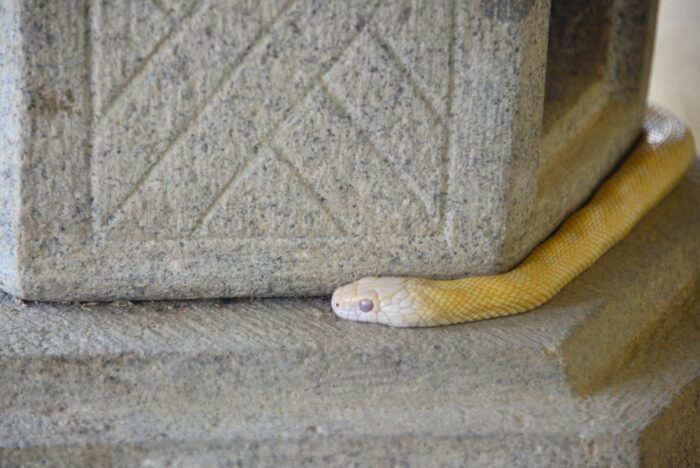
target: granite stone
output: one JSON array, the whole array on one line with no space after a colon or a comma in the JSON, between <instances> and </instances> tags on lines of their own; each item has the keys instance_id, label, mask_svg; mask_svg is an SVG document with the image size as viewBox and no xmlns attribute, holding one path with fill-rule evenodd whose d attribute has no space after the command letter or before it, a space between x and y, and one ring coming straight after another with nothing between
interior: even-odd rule
<instances>
[{"instance_id":1,"label":"granite stone","mask_svg":"<svg viewBox=\"0 0 700 468\"><path fill-rule=\"evenodd\" d=\"M234 0L5 0L0 9L0 288L22 298L49 300L148 299L327 293L338 285L368 274L403 274L448 277L504 271L520 260L577 206L622 157L638 135L644 107L657 1L627 0L580 2L537 0L265 0L257 2Z\"/></svg>"},{"instance_id":2,"label":"granite stone","mask_svg":"<svg viewBox=\"0 0 700 468\"><path fill-rule=\"evenodd\" d=\"M22 88L21 73L21 36L19 28L17 5L12 3L0 4L0 77L0 284L4 289L13 290L18 288L18 270L16 245L16 224L18 205L18 177L20 156L23 144L21 118L21 92Z\"/></svg>"},{"instance_id":3,"label":"granite stone","mask_svg":"<svg viewBox=\"0 0 700 468\"><path fill-rule=\"evenodd\" d=\"M700 417L700 242L700 163L672 194L642 220L633 232L547 304L527 314L441 328L399 329L340 320L331 312L327 298L249 299L64 304L30 303L0 295L0 466L490 466L690 466L699 457Z\"/></svg>"}]
</instances>

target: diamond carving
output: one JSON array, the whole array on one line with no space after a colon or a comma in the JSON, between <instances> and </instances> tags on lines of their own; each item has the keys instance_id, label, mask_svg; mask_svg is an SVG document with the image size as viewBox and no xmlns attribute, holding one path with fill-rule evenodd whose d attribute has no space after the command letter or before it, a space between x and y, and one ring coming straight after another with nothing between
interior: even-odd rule
<instances>
[{"instance_id":1,"label":"diamond carving","mask_svg":"<svg viewBox=\"0 0 700 468\"><path fill-rule=\"evenodd\" d=\"M382 234L424 236L437 234L444 215L444 203L449 85L449 56L453 2L423 0L408 6L374 0L334 1L306 0L223 1L120 0L121 7L99 0L93 26L95 109L92 164L94 231L109 238L148 239L348 236ZM139 19L126 24L114 16L111 8L140 8ZM421 38L427 28L444 30L444 37L428 47Z\"/></svg>"}]
</instances>

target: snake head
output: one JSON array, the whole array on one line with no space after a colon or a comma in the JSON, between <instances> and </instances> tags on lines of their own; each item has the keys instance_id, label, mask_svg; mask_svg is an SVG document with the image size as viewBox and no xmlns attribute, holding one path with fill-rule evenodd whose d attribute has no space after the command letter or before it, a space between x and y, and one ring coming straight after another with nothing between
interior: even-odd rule
<instances>
[{"instance_id":1,"label":"snake head","mask_svg":"<svg viewBox=\"0 0 700 468\"><path fill-rule=\"evenodd\" d=\"M363 322L380 323L395 326L414 326L406 320L410 315L405 313L405 306L408 295L405 285L406 278L394 277L367 277L334 290L332 298L332 309L337 316L344 319Z\"/></svg>"}]
</instances>

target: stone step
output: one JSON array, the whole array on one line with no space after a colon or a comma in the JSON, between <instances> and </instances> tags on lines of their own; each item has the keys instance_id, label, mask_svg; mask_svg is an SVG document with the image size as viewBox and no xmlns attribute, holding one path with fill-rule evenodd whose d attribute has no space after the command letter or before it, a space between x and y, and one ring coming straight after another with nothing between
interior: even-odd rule
<instances>
[{"instance_id":1,"label":"stone step","mask_svg":"<svg viewBox=\"0 0 700 468\"><path fill-rule=\"evenodd\" d=\"M330 312L327 298L80 304L23 303L4 295L0 300L0 456L10 464L44 460L134 464L216 464L224 460L268 464L284 461L295 464L342 465L351 460L369 464L434 461L512 466L552 463L638 464L644 451L664 444L675 449L680 438L655 428L667 420L689 427L700 389L700 308L691 301L696 296L700 260L700 169L696 166L686 180L624 240L544 307L524 315L442 328L406 330L341 321Z\"/></svg>"},{"instance_id":2,"label":"stone step","mask_svg":"<svg viewBox=\"0 0 700 468\"><path fill-rule=\"evenodd\" d=\"M293 387L282 394L241 392L226 379L221 386L214 375L203 377L190 366L181 370L181 378L191 382L178 388L181 398L165 400L142 394L139 389L109 375L82 384L100 389L119 387L128 397L109 404L110 390L105 390L106 401L100 405L75 399L69 406L12 408L2 409L0 465L7 466L46 463L155 466L168 465L189 466L240 462L244 465L294 465L345 466L354 462L361 466L393 465L496 466L609 466L654 465L651 461L663 462L671 455L688 462L697 451L698 401L700 397L700 304L694 304L675 328L651 341L653 353L637 353L606 387L586 397L577 397L562 389L555 393L533 375L531 392L508 391L491 385L490 391L448 393L439 388L409 395L399 383L395 392L356 379L355 394L334 392L333 386L319 381L315 398L302 398ZM45 385L46 400L51 399L53 387Z\"/></svg>"}]
</instances>

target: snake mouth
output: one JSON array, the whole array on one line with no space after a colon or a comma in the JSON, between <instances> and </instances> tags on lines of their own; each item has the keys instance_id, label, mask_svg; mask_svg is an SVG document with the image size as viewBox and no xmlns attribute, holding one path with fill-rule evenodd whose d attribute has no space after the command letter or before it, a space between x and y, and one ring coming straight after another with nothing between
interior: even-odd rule
<instances>
[{"instance_id":1,"label":"snake mouth","mask_svg":"<svg viewBox=\"0 0 700 468\"><path fill-rule=\"evenodd\" d=\"M343 288L338 288L333 292L331 300L331 305L333 312L337 315L338 315L341 305L341 289Z\"/></svg>"},{"instance_id":2,"label":"snake mouth","mask_svg":"<svg viewBox=\"0 0 700 468\"><path fill-rule=\"evenodd\" d=\"M332 309L336 316L341 317L339 318L354 320L353 313L353 308L352 301L348 301L345 296L344 292L345 287L340 287L334 291L331 300L331 305Z\"/></svg>"}]
</instances>

